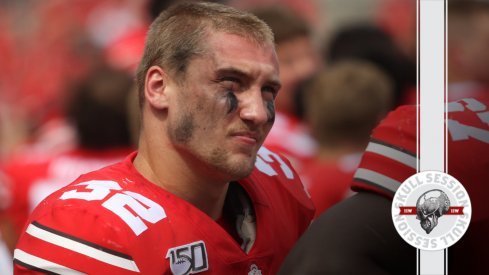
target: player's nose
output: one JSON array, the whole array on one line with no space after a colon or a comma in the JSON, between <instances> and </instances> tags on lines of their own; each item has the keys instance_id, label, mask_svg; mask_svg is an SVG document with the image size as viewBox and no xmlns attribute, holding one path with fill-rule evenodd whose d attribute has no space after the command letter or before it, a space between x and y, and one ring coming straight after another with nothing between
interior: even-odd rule
<instances>
[{"instance_id":1,"label":"player's nose","mask_svg":"<svg viewBox=\"0 0 489 275\"><path fill-rule=\"evenodd\" d=\"M241 119L246 120L244 121L249 121L256 125L261 125L265 124L268 120L268 116L264 99L263 99L261 91L258 89L254 90L251 90L246 93L243 93L243 97L240 101L242 102L239 114L240 114Z\"/></svg>"}]
</instances>

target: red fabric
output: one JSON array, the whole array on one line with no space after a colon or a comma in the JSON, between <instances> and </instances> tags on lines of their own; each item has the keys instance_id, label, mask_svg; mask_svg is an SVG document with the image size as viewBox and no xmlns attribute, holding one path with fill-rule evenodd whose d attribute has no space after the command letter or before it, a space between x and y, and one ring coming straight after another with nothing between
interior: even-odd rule
<instances>
[{"instance_id":1,"label":"red fabric","mask_svg":"<svg viewBox=\"0 0 489 275\"><path fill-rule=\"evenodd\" d=\"M448 139L447 150L448 168L446 172L460 181L466 189L471 199L474 220L489 218L489 206L485 195L489 193L489 185L484 182L489 177L489 100L486 96L485 98L472 98L455 101L448 104L447 122L448 128ZM416 155L416 105L400 107L388 115L373 132L372 139ZM372 152L365 152L359 167L374 171L402 183L405 179L416 173L415 169L394 160ZM373 191L392 198L395 192L382 189L373 183L355 180L352 189Z\"/></svg>"},{"instance_id":2,"label":"red fabric","mask_svg":"<svg viewBox=\"0 0 489 275\"><path fill-rule=\"evenodd\" d=\"M137 67L138 66L144 51L144 45L147 29L147 27L143 28L140 28L125 34L121 37L107 46L105 50L105 55L108 62L110 64L116 68L123 69L135 74Z\"/></svg>"},{"instance_id":3,"label":"red fabric","mask_svg":"<svg viewBox=\"0 0 489 275\"><path fill-rule=\"evenodd\" d=\"M473 82L466 82L464 83L453 83L448 86L448 101L454 101L462 99L467 98L489 99L489 88L485 87ZM413 88L407 90L401 100L401 105L412 105L417 104L417 90L414 86Z\"/></svg>"},{"instance_id":4,"label":"red fabric","mask_svg":"<svg viewBox=\"0 0 489 275\"><path fill-rule=\"evenodd\" d=\"M5 210L9 219L13 221L18 235L22 232L22 228L27 220L28 216L37 205L41 201L50 194L74 180L81 174L115 163L123 159L130 153L131 149L114 149L102 151L90 151L78 149L72 150L54 155L23 154L17 156L5 166L5 173L10 182L12 193L11 192L12 201L11 205Z\"/></svg>"},{"instance_id":5,"label":"red fabric","mask_svg":"<svg viewBox=\"0 0 489 275\"><path fill-rule=\"evenodd\" d=\"M249 177L239 182L248 193L253 202L257 217L257 239L249 254L244 253L234 239L215 221L192 205L148 181L138 173L132 163L136 152L120 163L82 176L73 183L63 188L50 196L34 212L28 222L36 221L41 224L77 238L126 255L133 259L141 274L170 274L170 249L202 241L205 245L206 257L208 261L208 274L247 274L255 265L264 274L272 274L276 273L284 257L295 242L308 226L313 214L313 206L303 191L300 181L295 173L291 175L290 164L275 154L258 157L262 161ZM136 273L85 256L80 252L68 251L24 232L16 248L28 253L84 273L93 274L134 274ZM120 215L108 210L104 205L109 205L114 196L121 196L131 200L137 199L142 204L141 195L153 203L146 202L143 210L134 211L134 206L124 206L126 211L131 211L131 215L140 218L139 212L146 210L151 205L156 204L163 208L166 215L153 223L146 221L155 217L157 210L146 214L144 224L145 228L138 236ZM107 180L121 188L111 189L100 199L87 200L79 199L59 199L69 192L89 192L89 196L94 197L95 193L104 190L76 184L96 180ZM27 269L17 264L15 268L17 274L24 274Z\"/></svg>"},{"instance_id":6,"label":"red fabric","mask_svg":"<svg viewBox=\"0 0 489 275\"><path fill-rule=\"evenodd\" d=\"M264 143L265 146L270 149L286 156L290 161L295 169L301 171L304 164L314 156L316 151L316 144L309 134L306 126L294 117L277 111L275 122Z\"/></svg>"},{"instance_id":7,"label":"red fabric","mask_svg":"<svg viewBox=\"0 0 489 275\"><path fill-rule=\"evenodd\" d=\"M358 165L358 156L348 155L348 158L353 158L350 160L345 160L347 157L334 161L328 161L312 160L307 162L300 174L306 189L311 197L316 209L315 217L318 217L322 213L332 206L345 198L349 193L354 172ZM341 161L348 161L348 164L342 165Z\"/></svg>"}]
</instances>

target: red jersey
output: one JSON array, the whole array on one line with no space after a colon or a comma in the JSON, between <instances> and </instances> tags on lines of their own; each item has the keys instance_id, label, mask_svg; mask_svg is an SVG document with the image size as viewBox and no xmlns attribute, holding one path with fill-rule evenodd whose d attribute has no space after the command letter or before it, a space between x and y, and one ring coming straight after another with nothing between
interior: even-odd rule
<instances>
[{"instance_id":1,"label":"red jersey","mask_svg":"<svg viewBox=\"0 0 489 275\"><path fill-rule=\"evenodd\" d=\"M292 246L310 223L314 210L312 204L304 192L301 182L289 163L276 154L263 147L259 152L252 175L238 182L250 198L256 214L256 238L251 250L245 253L234 238L215 221L191 204L145 179L132 164L137 153L132 154L123 162L83 175L74 182L48 197L32 214L14 253L15 274L43 272L53 272L67 274L191 274L203 272L210 274L274 274Z\"/></svg>"},{"instance_id":2,"label":"red jersey","mask_svg":"<svg viewBox=\"0 0 489 275\"><path fill-rule=\"evenodd\" d=\"M43 154L21 154L13 159L5 166L6 175L10 182L10 192L11 204L3 210L8 219L13 222L17 235L20 235L23 227L30 213L40 202L50 194L71 182L81 175L88 172L123 160L132 150L128 148L98 151L84 150L80 149L72 150L50 156Z\"/></svg>"},{"instance_id":3,"label":"red jersey","mask_svg":"<svg viewBox=\"0 0 489 275\"><path fill-rule=\"evenodd\" d=\"M484 182L489 176L489 100L483 99L466 98L456 101L447 104L447 118L446 123L448 131L447 149L448 167L446 172L458 179L464 186L470 196L473 209L473 220L489 218L489 205L485 196L489 193L489 185ZM373 132L372 137L360 164L359 168L354 175L355 179L353 185L353 190L368 190L380 193L391 199L402 182L410 176L416 173L417 156L416 151L416 105L400 107L388 115Z\"/></svg>"},{"instance_id":4,"label":"red jersey","mask_svg":"<svg viewBox=\"0 0 489 275\"><path fill-rule=\"evenodd\" d=\"M300 174L305 187L311 197L312 200L316 209L315 217L317 217L326 210L335 204L346 198L351 193L350 189L353 176L361 158L361 154L349 154L338 158L340 159L327 161L315 159L305 164L303 169Z\"/></svg>"}]
</instances>

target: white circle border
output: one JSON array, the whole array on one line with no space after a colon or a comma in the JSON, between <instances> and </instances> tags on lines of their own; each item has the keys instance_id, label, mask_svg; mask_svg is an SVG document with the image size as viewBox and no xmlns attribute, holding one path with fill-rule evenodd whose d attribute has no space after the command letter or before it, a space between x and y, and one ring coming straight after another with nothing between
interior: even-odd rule
<instances>
[{"instance_id":1,"label":"white circle border","mask_svg":"<svg viewBox=\"0 0 489 275\"><path fill-rule=\"evenodd\" d=\"M406 179L397 190L394 196L391 209L392 219L396 230L403 240L412 246L421 250L426 250L433 251L446 249L454 244L461 239L466 232L470 223L472 213L472 209L469 195L463 185L455 178L449 174L433 170L427 170L415 174ZM405 205L406 201L410 200L409 195L421 188L425 188L430 186L439 189L449 194L449 197L456 198L455 193L464 195L464 200L451 201L451 206L457 206L464 206L463 211L464 215L455 215L449 218L456 219L455 225L439 237L431 237L423 232L419 233L419 228L414 228L409 224L408 219L416 219L416 215L407 215L401 218L400 211L400 206L417 206L414 204ZM464 202L464 205L459 205L459 202ZM451 188L446 186L451 183ZM413 189L407 192L406 189Z\"/></svg>"}]
</instances>

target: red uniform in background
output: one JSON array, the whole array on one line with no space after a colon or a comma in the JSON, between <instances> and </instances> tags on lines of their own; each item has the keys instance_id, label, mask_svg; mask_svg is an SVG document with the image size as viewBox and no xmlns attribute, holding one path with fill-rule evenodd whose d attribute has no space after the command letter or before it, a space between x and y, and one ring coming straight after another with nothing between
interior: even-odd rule
<instances>
[{"instance_id":1,"label":"red uniform in background","mask_svg":"<svg viewBox=\"0 0 489 275\"><path fill-rule=\"evenodd\" d=\"M6 165L5 171L11 183L11 203L8 208L4 209L6 217L13 223L15 230L19 236L30 212L45 198L50 194L66 185L74 180L80 175L120 161L132 151L129 148L123 149L122 148L97 151L78 149L71 150L63 153L59 153L53 156L34 154L21 154Z\"/></svg>"},{"instance_id":2,"label":"red uniform in background","mask_svg":"<svg viewBox=\"0 0 489 275\"><path fill-rule=\"evenodd\" d=\"M487 274L489 270L483 263L489 255L489 238L487 234L489 227L489 205L487 201L489 186L486 182L489 175L489 101L486 96L481 98L467 98L448 103L446 116L447 132L447 173L459 180L466 189L471 201L472 209L472 219L467 231L461 240L448 249L448 269L453 274ZM373 138L355 175L354 190L370 190L388 197L392 198L402 182L410 176L416 173L416 106L406 106L398 109L390 114L373 133Z\"/></svg>"},{"instance_id":3,"label":"red uniform in background","mask_svg":"<svg viewBox=\"0 0 489 275\"><path fill-rule=\"evenodd\" d=\"M301 171L306 162L311 160L316 152L317 145L315 141L308 132L305 125L295 117L277 111L274 124L265 141L264 144L268 148L286 156L291 162L294 168L302 175Z\"/></svg>"},{"instance_id":4,"label":"red uniform in background","mask_svg":"<svg viewBox=\"0 0 489 275\"><path fill-rule=\"evenodd\" d=\"M446 172L453 176L463 184L471 199L473 210L473 220L489 218L489 204L487 204L486 194L489 193L489 186L483 182L489 177L489 119L489 100L482 98L467 98L448 103L447 112L448 143L447 148L448 168ZM416 173L416 107L414 105L401 107L390 113L386 119L373 132L372 139L367 148L359 168L355 175L354 190L371 190L392 198L400 184L410 176Z\"/></svg>"},{"instance_id":5,"label":"red uniform in background","mask_svg":"<svg viewBox=\"0 0 489 275\"><path fill-rule=\"evenodd\" d=\"M314 210L312 204L305 194L299 178L287 162L264 147L259 151L254 170L250 176L229 186L241 186L249 197L255 214L256 239L248 240L251 248L246 254L234 237L222 228L222 222L216 222L193 205L150 182L140 175L132 163L136 153L129 156L125 161L85 175L50 196L34 211L15 251L15 269L17 274L42 272L104 274L192 274L206 271L211 274L274 274L292 246L310 223ZM254 230L243 225L238 231ZM230 206L225 204L224 211Z\"/></svg>"},{"instance_id":6,"label":"red uniform in background","mask_svg":"<svg viewBox=\"0 0 489 275\"><path fill-rule=\"evenodd\" d=\"M416 120L416 106L414 105L400 107L390 113L374 130L361 162L354 176L353 190L357 191L364 190L373 191L392 198L400 184L406 179L416 173L416 165L417 161L416 152L417 145Z\"/></svg>"},{"instance_id":7,"label":"red uniform in background","mask_svg":"<svg viewBox=\"0 0 489 275\"><path fill-rule=\"evenodd\" d=\"M392 222L392 198L404 180L417 173L417 105L399 107L393 111L374 129L371 141L354 176L353 188L357 194L337 204L315 220L298 242L285 261L279 274L416 274L416 249L402 239ZM472 219L464 236L454 245L448 249L447 269L450 274L489 274L486 262L489 256L489 205L487 201L489 187L486 183L489 173L489 100L468 98L447 104L446 122L447 126L447 153L448 167L446 172L458 179L464 186L470 197L472 208Z\"/></svg>"},{"instance_id":8,"label":"red uniform in background","mask_svg":"<svg viewBox=\"0 0 489 275\"><path fill-rule=\"evenodd\" d=\"M337 160L326 161L314 159L308 162L306 162L301 173L301 178L307 191L311 198L316 209L315 217L317 217L323 212L332 206L349 196L352 192L350 191L351 185L355 171L360 161L361 154L348 154Z\"/></svg>"}]
</instances>

